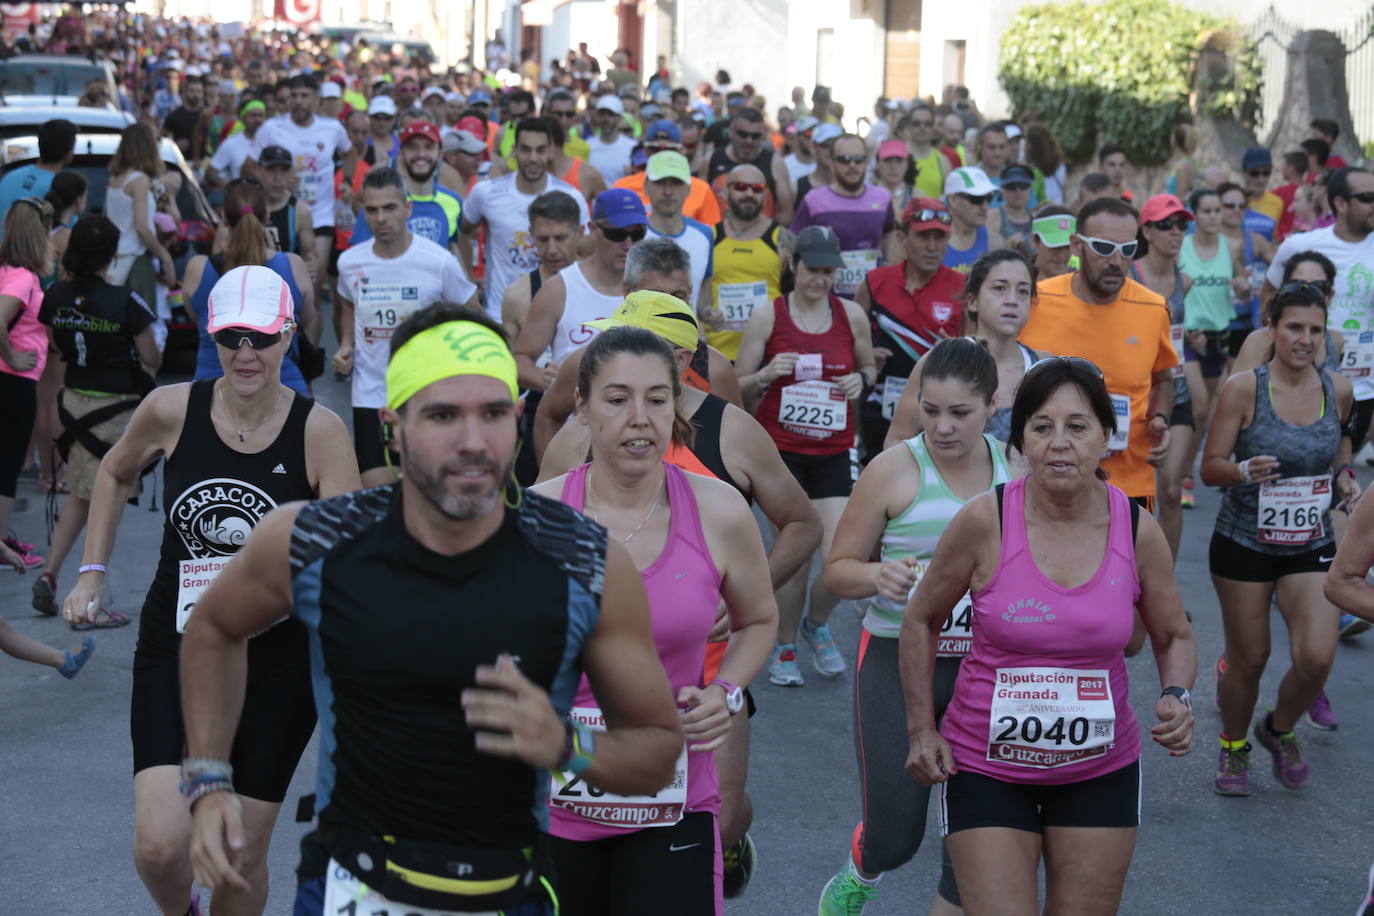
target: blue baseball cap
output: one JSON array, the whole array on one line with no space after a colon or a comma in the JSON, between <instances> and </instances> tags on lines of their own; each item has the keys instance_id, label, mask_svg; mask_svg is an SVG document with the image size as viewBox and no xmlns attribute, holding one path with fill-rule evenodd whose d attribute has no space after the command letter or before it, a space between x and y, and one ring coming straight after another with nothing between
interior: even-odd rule
<instances>
[{"instance_id":1,"label":"blue baseball cap","mask_svg":"<svg viewBox=\"0 0 1374 916\"><path fill-rule=\"evenodd\" d=\"M493 101L492 95L483 89L478 89L469 94L466 101L468 105L473 106L480 104L492 105Z\"/></svg>"},{"instance_id":2,"label":"blue baseball cap","mask_svg":"<svg viewBox=\"0 0 1374 916\"><path fill-rule=\"evenodd\" d=\"M623 188L613 188L605 191L596 197L593 209L593 220L606 223L615 228L627 228L631 226L647 224L647 213L643 202L635 191Z\"/></svg>"},{"instance_id":3,"label":"blue baseball cap","mask_svg":"<svg viewBox=\"0 0 1374 916\"><path fill-rule=\"evenodd\" d=\"M1247 172L1254 169L1263 168L1272 168L1272 157L1270 152L1267 148L1258 146L1247 148L1242 157L1242 169Z\"/></svg>"},{"instance_id":4,"label":"blue baseball cap","mask_svg":"<svg viewBox=\"0 0 1374 916\"><path fill-rule=\"evenodd\" d=\"M643 139L647 141L665 139L675 143L681 143L681 132L677 125L668 119L659 119L650 123L644 131Z\"/></svg>"}]
</instances>

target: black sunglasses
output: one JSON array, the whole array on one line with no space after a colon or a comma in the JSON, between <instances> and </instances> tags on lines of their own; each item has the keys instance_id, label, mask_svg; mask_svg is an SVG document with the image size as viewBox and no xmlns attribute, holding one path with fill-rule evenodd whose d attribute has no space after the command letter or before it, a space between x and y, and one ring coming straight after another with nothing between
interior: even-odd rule
<instances>
[{"instance_id":1,"label":"black sunglasses","mask_svg":"<svg viewBox=\"0 0 1374 916\"><path fill-rule=\"evenodd\" d=\"M1247 170L1247 174L1252 177L1263 177L1267 178L1271 176L1272 172L1272 169L1252 169Z\"/></svg>"},{"instance_id":2,"label":"black sunglasses","mask_svg":"<svg viewBox=\"0 0 1374 916\"><path fill-rule=\"evenodd\" d=\"M1171 231L1175 229L1185 232L1189 221L1182 217L1174 217L1167 219L1159 220L1146 223L1147 227L1164 232Z\"/></svg>"},{"instance_id":3,"label":"black sunglasses","mask_svg":"<svg viewBox=\"0 0 1374 916\"><path fill-rule=\"evenodd\" d=\"M994 195L989 194L981 195L976 195L962 194L961 196L970 204L976 206L989 205Z\"/></svg>"},{"instance_id":4,"label":"black sunglasses","mask_svg":"<svg viewBox=\"0 0 1374 916\"><path fill-rule=\"evenodd\" d=\"M236 352L240 348L245 340L253 350L260 350L274 345L280 342L282 335L281 331L270 334L255 330L240 328L225 328L215 332L212 336L216 344Z\"/></svg>"},{"instance_id":5,"label":"black sunglasses","mask_svg":"<svg viewBox=\"0 0 1374 916\"><path fill-rule=\"evenodd\" d=\"M1081 357L1073 356L1050 356L1041 359L1032 364L1026 371L1026 376L1044 366L1055 363L1062 363L1068 366L1087 370L1099 380L1104 379L1103 371L1091 361Z\"/></svg>"},{"instance_id":6,"label":"black sunglasses","mask_svg":"<svg viewBox=\"0 0 1374 916\"><path fill-rule=\"evenodd\" d=\"M645 238L647 231L647 225L639 224L624 228L619 228L608 226L599 223L597 224L606 240L615 243L624 242L627 238L637 243Z\"/></svg>"},{"instance_id":7,"label":"black sunglasses","mask_svg":"<svg viewBox=\"0 0 1374 916\"><path fill-rule=\"evenodd\" d=\"M248 185L259 189L263 189L263 185L255 178L242 176L231 180L226 185L226 190L241 185Z\"/></svg>"},{"instance_id":8,"label":"black sunglasses","mask_svg":"<svg viewBox=\"0 0 1374 916\"><path fill-rule=\"evenodd\" d=\"M868 157L863 154L846 154L840 155L832 155L832 161L842 164L851 165L859 165L865 163Z\"/></svg>"},{"instance_id":9,"label":"black sunglasses","mask_svg":"<svg viewBox=\"0 0 1374 916\"><path fill-rule=\"evenodd\" d=\"M735 129L734 134L741 139L748 140L762 140L765 135L763 132L749 132Z\"/></svg>"},{"instance_id":10,"label":"black sunglasses","mask_svg":"<svg viewBox=\"0 0 1374 916\"><path fill-rule=\"evenodd\" d=\"M1367 191L1363 192L1354 192L1343 195L1346 199L1353 199L1363 204L1374 204L1374 191Z\"/></svg>"}]
</instances>

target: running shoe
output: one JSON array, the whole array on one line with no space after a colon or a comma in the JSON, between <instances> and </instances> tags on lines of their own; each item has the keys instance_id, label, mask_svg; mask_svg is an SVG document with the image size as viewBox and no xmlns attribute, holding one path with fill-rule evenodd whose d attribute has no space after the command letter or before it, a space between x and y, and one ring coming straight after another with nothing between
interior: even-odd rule
<instances>
[{"instance_id":1,"label":"running shoe","mask_svg":"<svg viewBox=\"0 0 1374 916\"><path fill-rule=\"evenodd\" d=\"M775 647L769 666L769 683L780 686L794 686L798 687L804 685L804 680L796 660L795 644L783 644Z\"/></svg>"},{"instance_id":2,"label":"running shoe","mask_svg":"<svg viewBox=\"0 0 1374 916\"><path fill-rule=\"evenodd\" d=\"M735 898L741 895L751 879L756 867L756 849L750 835L746 832L737 842L723 852L723 893L725 898Z\"/></svg>"},{"instance_id":3,"label":"running shoe","mask_svg":"<svg viewBox=\"0 0 1374 916\"><path fill-rule=\"evenodd\" d=\"M1192 476L1185 476L1182 481L1180 504L1181 508L1188 509L1195 509L1194 482Z\"/></svg>"},{"instance_id":4,"label":"running shoe","mask_svg":"<svg viewBox=\"0 0 1374 916\"><path fill-rule=\"evenodd\" d=\"M847 666L845 660L835 645L827 624L812 625L809 617L804 617L799 628L800 641L807 646L812 655L813 666L822 677L831 678L837 677L844 673Z\"/></svg>"},{"instance_id":5,"label":"running shoe","mask_svg":"<svg viewBox=\"0 0 1374 916\"><path fill-rule=\"evenodd\" d=\"M823 889L819 901L818 916L861 916L866 903L879 895L877 887L860 881L850 865L846 864L844 868L829 880Z\"/></svg>"},{"instance_id":6,"label":"running shoe","mask_svg":"<svg viewBox=\"0 0 1374 916\"><path fill-rule=\"evenodd\" d=\"M1252 746L1247 742L1242 748L1236 749L1221 747L1215 783L1215 790L1217 794L1229 796L1249 796L1251 792L1248 782L1248 755Z\"/></svg>"},{"instance_id":7,"label":"running shoe","mask_svg":"<svg viewBox=\"0 0 1374 916\"><path fill-rule=\"evenodd\" d=\"M37 549L37 545L30 543L19 541L11 531L7 538L5 538L5 542L15 550L22 553L36 553Z\"/></svg>"},{"instance_id":8,"label":"running shoe","mask_svg":"<svg viewBox=\"0 0 1374 916\"><path fill-rule=\"evenodd\" d=\"M1362 618L1342 612L1339 621L1339 637L1343 639L1349 639L1359 635L1370 629L1374 624Z\"/></svg>"},{"instance_id":9,"label":"running shoe","mask_svg":"<svg viewBox=\"0 0 1374 916\"><path fill-rule=\"evenodd\" d=\"M1301 748L1293 731L1283 735L1276 734L1271 731L1272 713L1268 713L1255 723L1254 732L1259 744L1272 755L1275 777L1287 788L1296 789L1303 787L1309 779L1309 768L1302 756Z\"/></svg>"},{"instance_id":10,"label":"running shoe","mask_svg":"<svg viewBox=\"0 0 1374 916\"><path fill-rule=\"evenodd\" d=\"M1339 728L1339 720L1331 706L1329 699L1323 690L1303 716L1312 727L1325 731L1332 731Z\"/></svg>"},{"instance_id":11,"label":"running shoe","mask_svg":"<svg viewBox=\"0 0 1374 916\"><path fill-rule=\"evenodd\" d=\"M49 572L40 575L35 581L32 587L32 607L42 614L52 616L57 614L58 610L55 602L56 590L56 584L55 575Z\"/></svg>"},{"instance_id":12,"label":"running shoe","mask_svg":"<svg viewBox=\"0 0 1374 916\"><path fill-rule=\"evenodd\" d=\"M32 552L34 546L25 544L12 537L3 538L4 543L19 556L25 568L30 569L43 565L44 558Z\"/></svg>"},{"instance_id":13,"label":"running shoe","mask_svg":"<svg viewBox=\"0 0 1374 916\"><path fill-rule=\"evenodd\" d=\"M1227 664L1225 656L1221 654L1218 658L1214 666L1215 680L1214 705L1219 711L1220 707L1220 687L1225 673L1227 669Z\"/></svg>"}]
</instances>

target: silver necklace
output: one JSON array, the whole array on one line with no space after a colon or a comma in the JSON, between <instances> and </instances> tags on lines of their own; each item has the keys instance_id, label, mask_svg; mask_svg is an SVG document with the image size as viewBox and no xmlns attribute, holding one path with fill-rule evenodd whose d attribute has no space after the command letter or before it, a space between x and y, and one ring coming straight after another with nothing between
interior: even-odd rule
<instances>
[{"instance_id":1,"label":"silver necklace","mask_svg":"<svg viewBox=\"0 0 1374 916\"><path fill-rule=\"evenodd\" d=\"M263 419L253 426L245 429L238 426L223 394L223 388L219 387L219 392L221 403L229 420L235 431L240 442L245 442L245 434L254 432L263 425L275 415L280 405L282 396L280 388L272 409Z\"/></svg>"},{"instance_id":2,"label":"silver necklace","mask_svg":"<svg viewBox=\"0 0 1374 916\"><path fill-rule=\"evenodd\" d=\"M656 493L649 511L636 528L623 538L622 544L626 544L645 527L653 517L659 504L662 491L662 485ZM600 524L598 514L584 503L584 508L594 521ZM589 494L592 490L592 480L591 469L588 468L587 487Z\"/></svg>"}]
</instances>

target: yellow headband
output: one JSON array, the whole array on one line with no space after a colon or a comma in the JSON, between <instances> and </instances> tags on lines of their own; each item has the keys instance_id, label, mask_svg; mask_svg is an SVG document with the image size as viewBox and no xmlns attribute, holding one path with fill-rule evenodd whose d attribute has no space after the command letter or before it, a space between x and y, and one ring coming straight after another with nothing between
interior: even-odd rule
<instances>
[{"instance_id":1,"label":"yellow headband","mask_svg":"<svg viewBox=\"0 0 1374 916\"><path fill-rule=\"evenodd\" d=\"M409 340L392 356L386 372L387 402L391 410L397 410L419 391L436 381L460 375L485 375L507 383L513 402L518 396L516 363L505 341L491 329L471 321L452 321L423 330Z\"/></svg>"}]
</instances>

